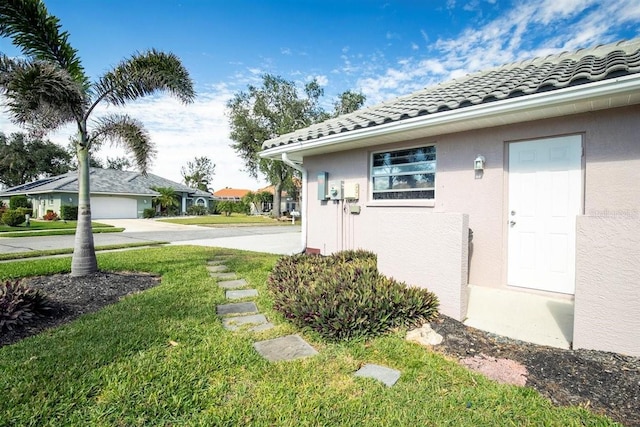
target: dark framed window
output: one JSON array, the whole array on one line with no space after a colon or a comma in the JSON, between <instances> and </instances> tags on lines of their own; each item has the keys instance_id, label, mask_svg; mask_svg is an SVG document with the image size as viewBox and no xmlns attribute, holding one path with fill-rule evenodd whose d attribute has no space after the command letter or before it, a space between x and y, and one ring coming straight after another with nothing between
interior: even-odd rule
<instances>
[{"instance_id":1,"label":"dark framed window","mask_svg":"<svg viewBox=\"0 0 640 427\"><path fill-rule=\"evenodd\" d=\"M370 175L373 200L422 199L435 199L436 147L432 145L420 147L373 153L372 158Z\"/></svg>"}]
</instances>

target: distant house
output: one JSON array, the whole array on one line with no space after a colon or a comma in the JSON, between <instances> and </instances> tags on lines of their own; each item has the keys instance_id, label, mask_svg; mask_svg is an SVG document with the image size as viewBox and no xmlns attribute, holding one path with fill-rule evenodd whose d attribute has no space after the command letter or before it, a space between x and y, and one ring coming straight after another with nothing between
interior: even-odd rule
<instances>
[{"instance_id":1,"label":"distant house","mask_svg":"<svg viewBox=\"0 0 640 427\"><path fill-rule=\"evenodd\" d=\"M296 194L290 195L287 191L283 191L281 197L281 212L290 212L299 210L299 198ZM275 187L272 185L256 190L257 193L267 192L274 196L275 192ZM268 211L272 210L273 202L267 203L263 210ZM300 183L298 179L297 181L298 187Z\"/></svg>"},{"instance_id":2,"label":"distant house","mask_svg":"<svg viewBox=\"0 0 640 427\"><path fill-rule=\"evenodd\" d=\"M196 205L208 207L213 199L210 193L188 187L182 184L151 174L143 175L137 172L109 169L91 168L90 173L91 207L92 218L97 219L132 218L142 218L144 209L152 207L152 199L159 194L152 188L163 187L171 187L179 198L180 211L183 215L189 206ZM7 202L12 195L26 195L32 202L38 217L44 216L49 209L59 214L61 206L66 205L78 206L78 178L76 170L65 174L41 179L25 184L0 191L0 200Z\"/></svg>"},{"instance_id":3,"label":"distant house","mask_svg":"<svg viewBox=\"0 0 640 427\"><path fill-rule=\"evenodd\" d=\"M570 338L574 347L611 351L640 356L640 184L640 39L513 63L446 82L266 141L261 156L286 162L302 171L303 247L324 253L359 247L377 252L380 271L412 285L427 287L438 295L443 313L462 321L466 316L470 286L557 297L574 302L573 325Z\"/></svg>"},{"instance_id":4,"label":"distant house","mask_svg":"<svg viewBox=\"0 0 640 427\"><path fill-rule=\"evenodd\" d=\"M218 190L213 193L214 200L227 201L232 201L237 202L241 201L244 196L245 196L252 191L245 189L236 189L227 187L222 189Z\"/></svg>"}]
</instances>

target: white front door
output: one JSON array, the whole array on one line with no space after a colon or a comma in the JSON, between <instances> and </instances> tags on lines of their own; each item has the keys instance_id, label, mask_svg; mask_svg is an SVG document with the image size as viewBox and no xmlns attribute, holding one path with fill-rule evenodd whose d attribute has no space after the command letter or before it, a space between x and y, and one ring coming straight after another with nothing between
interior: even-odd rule
<instances>
[{"instance_id":1,"label":"white front door","mask_svg":"<svg viewBox=\"0 0 640 427\"><path fill-rule=\"evenodd\" d=\"M578 135L513 143L509 144L509 202L507 216L508 224L508 285L562 293L573 294L575 289L575 238L576 216L582 214L582 138Z\"/></svg>"}]
</instances>

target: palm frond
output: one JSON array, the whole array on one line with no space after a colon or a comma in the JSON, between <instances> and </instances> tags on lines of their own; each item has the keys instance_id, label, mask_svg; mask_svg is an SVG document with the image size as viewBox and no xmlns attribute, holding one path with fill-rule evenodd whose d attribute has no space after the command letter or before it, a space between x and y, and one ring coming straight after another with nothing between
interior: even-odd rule
<instances>
[{"instance_id":1,"label":"palm frond","mask_svg":"<svg viewBox=\"0 0 640 427\"><path fill-rule=\"evenodd\" d=\"M187 70L182 64L178 57L171 53L166 53L155 50L150 50L143 53L139 53L122 62L112 70L106 73L94 86L95 94L98 100L103 99L111 104L120 106L129 101L158 92L167 92L174 96L184 103L191 103L195 97L195 93L192 81Z\"/></svg>"},{"instance_id":2,"label":"palm frond","mask_svg":"<svg viewBox=\"0 0 640 427\"><path fill-rule=\"evenodd\" d=\"M25 55L38 60L54 62L70 74L76 82L81 83L86 90L89 86L89 81L85 74L76 50L68 42L69 33L61 30L58 18L49 14L42 0L1 0L0 5L0 37L10 37L15 45L20 48Z\"/></svg>"},{"instance_id":3,"label":"palm frond","mask_svg":"<svg viewBox=\"0 0 640 427\"><path fill-rule=\"evenodd\" d=\"M13 60L4 56L0 60L0 93L4 94L12 120L18 124L27 126L33 134L41 135L81 116L88 103L84 89L68 72L51 62L27 60Z\"/></svg>"},{"instance_id":4,"label":"palm frond","mask_svg":"<svg viewBox=\"0 0 640 427\"><path fill-rule=\"evenodd\" d=\"M151 161L156 155L155 147L142 123L125 114L114 114L96 119L96 126L91 133L90 139L91 143L99 144L110 142L121 146L133 154L136 164L142 173L146 174L148 168Z\"/></svg>"}]
</instances>

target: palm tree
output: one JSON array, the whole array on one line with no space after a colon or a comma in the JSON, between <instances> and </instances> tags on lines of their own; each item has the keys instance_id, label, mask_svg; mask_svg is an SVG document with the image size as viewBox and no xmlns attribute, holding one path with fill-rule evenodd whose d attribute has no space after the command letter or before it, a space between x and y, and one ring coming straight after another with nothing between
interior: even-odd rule
<instances>
[{"instance_id":1,"label":"palm tree","mask_svg":"<svg viewBox=\"0 0 640 427\"><path fill-rule=\"evenodd\" d=\"M7 100L7 105L13 121L28 128L37 135L43 135L67 123L76 123L77 133L74 143L78 161L79 211L71 273L75 277L94 273L98 270L91 225L89 159L90 149L108 141L121 145L131 152L140 170L145 173L156 152L148 133L140 122L125 114L112 114L94 119L89 129L89 120L97 105L102 103L117 106L160 91L169 93L185 103L192 102L195 96L192 80L180 61L175 55L154 50L133 54L92 83L85 73L76 51L68 42L68 32L61 31L58 18L49 14L42 0L1 0L0 5L0 37L10 37L15 45L22 50L26 59L14 59L0 53L0 90Z\"/></svg>"},{"instance_id":2,"label":"palm tree","mask_svg":"<svg viewBox=\"0 0 640 427\"><path fill-rule=\"evenodd\" d=\"M153 190L160 194L154 198L154 202L156 206L159 205L161 209L169 213L172 208L181 206L178 200L178 196L174 189L170 187L154 187Z\"/></svg>"}]
</instances>

